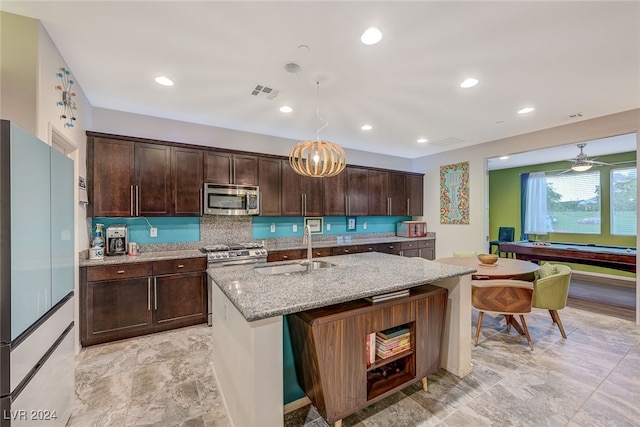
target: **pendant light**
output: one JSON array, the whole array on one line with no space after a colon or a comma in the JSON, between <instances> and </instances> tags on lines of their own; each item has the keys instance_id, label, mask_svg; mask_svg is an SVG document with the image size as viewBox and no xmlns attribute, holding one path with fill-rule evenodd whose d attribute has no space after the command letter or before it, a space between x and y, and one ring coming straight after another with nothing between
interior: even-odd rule
<instances>
[{"instance_id":1,"label":"pendant light","mask_svg":"<svg viewBox=\"0 0 640 427\"><path fill-rule=\"evenodd\" d=\"M313 177L329 177L337 175L345 169L346 165L346 155L344 150L337 144L319 139L319 132L323 129L328 126L329 122L320 116L319 109L319 82L316 82L317 93L316 104L316 117L326 123L316 131L316 140L313 141L309 140L300 142L293 147L289 156L289 161L291 166L295 172L301 175Z\"/></svg>"}]
</instances>

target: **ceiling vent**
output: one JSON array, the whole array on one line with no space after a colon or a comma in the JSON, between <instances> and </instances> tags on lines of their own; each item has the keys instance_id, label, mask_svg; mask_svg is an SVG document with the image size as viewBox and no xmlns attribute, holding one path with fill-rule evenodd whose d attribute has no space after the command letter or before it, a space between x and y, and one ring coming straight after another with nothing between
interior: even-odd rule
<instances>
[{"instance_id":1,"label":"ceiling vent","mask_svg":"<svg viewBox=\"0 0 640 427\"><path fill-rule=\"evenodd\" d=\"M441 147L449 147L466 142L464 139L462 139L454 137L448 137L446 138L430 142L429 141L429 145L431 145Z\"/></svg>"},{"instance_id":2,"label":"ceiling vent","mask_svg":"<svg viewBox=\"0 0 640 427\"><path fill-rule=\"evenodd\" d=\"M280 91L263 85L256 85L252 91L251 90L251 95L258 97L265 98L270 100L274 99L278 95Z\"/></svg>"}]
</instances>

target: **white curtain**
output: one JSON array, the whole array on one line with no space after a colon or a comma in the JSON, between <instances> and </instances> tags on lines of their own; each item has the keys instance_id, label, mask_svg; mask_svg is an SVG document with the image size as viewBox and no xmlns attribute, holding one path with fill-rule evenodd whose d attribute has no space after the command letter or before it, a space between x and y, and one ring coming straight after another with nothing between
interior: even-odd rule
<instances>
[{"instance_id":1,"label":"white curtain","mask_svg":"<svg viewBox=\"0 0 640 427\"><path fill-rule=\"evenodd\" d=\"M548 229L547 212L547 184L544 172L534 172L529 174L529 178L527 183L526 206L524 230L525 234L535 234L542 235L547 234Z\"/></svg>"}]
</instances>

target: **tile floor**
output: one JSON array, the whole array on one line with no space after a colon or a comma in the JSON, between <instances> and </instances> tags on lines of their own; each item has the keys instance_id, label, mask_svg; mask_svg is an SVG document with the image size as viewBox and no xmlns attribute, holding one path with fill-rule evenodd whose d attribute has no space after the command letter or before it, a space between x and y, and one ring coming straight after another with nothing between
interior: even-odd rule
<instances>
[{"instance_id":1,"label":"tile floor","mask_svg":"<svg viewBox=\"0 0 640 427\"><path fill-rule=\"evenodd\" d=\"M503 319L486 316L479 346L473 348L474 372L462 379L442 370L429 378L429 392L424 392L418 383L344 419L344 426L542 426L639 426L640 421L640 327L633 322L567 307L559 312L569 339L564 340L551 322L548 312L536 309L526 318L534 345L534 352L530 351L525 339L514 332L506 333ZM87 348L77 356L77 396L69 426L224 426L228 424L212 372L210 357L212 350L208 327L203 325ZM328 425L311 405L285 415L285 427ZM477 315L474 311L473 322L474 329Z\"/></svg>"}]
</instances>

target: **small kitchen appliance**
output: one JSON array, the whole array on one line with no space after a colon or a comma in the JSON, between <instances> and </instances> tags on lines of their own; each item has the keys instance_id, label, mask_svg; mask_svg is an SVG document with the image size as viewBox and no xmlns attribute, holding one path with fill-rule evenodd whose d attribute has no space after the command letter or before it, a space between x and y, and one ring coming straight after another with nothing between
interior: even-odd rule
<instances>
[{"instance_id":1,"label":"small kitchen appliance","mask_svg":"<svg viewBox=\"0 0 640 427\"><path fill-rule=\"evenodd\" d=\"M248 243L224 244L214 244L203 247L201 251L207 254L207 268L215 268L242 264L265 263L268 255L267 250L262 243L255 242ZM212 327L212 308L213 304L212 297L212 279L208 278L208 325Z\"/></svg>"},{"instance_id":2,"label":"small kitchen appliance","mask_svg":"<svg viewBox=\"0 0 640 427\"><path fill-rule=\"evenodd\" d=\"M427 236L427 223L420 221L405 221L397 223L397 236L406 237L423 237Z\"/></svg>"},{"instance_id":3,"label":"small kitchen appliance","mask_svg":"<svg viewBox=\"0 0 640 427\"><path fill-rule=\"evenodd\" d=\"M128 244L128 227L123 224L115 224L108 227L106 231L106 255L112 256L113 255L123 255L127 254Z\"/></svg>"}]
</instances>

